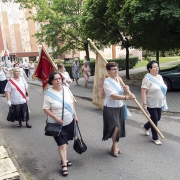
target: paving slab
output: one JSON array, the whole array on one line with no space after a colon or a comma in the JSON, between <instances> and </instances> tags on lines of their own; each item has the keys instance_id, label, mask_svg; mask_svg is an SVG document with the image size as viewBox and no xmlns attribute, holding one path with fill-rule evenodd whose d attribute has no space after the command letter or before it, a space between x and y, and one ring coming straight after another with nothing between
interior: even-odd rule
<instances>
[{"instance_id":1,"label":"paving slab","mask_svg":"<svg viewBox=\"0 0 180 180\"><path fill-rule=\"evenodd\" d=\"M6 150L4 147L5 146L0 146L0 180L5 180L9 179L10 180L20 179L20 176L17 169L14 165L11 159L10 159Z\"/></svg>"}]
</instances>

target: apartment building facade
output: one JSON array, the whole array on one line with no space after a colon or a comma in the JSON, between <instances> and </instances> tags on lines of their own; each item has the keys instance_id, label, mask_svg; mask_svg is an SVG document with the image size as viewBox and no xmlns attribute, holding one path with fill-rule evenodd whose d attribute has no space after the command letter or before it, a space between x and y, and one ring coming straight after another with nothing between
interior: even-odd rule
<instances>
[{"instance_id":1,"label":"apartment building facade","mask_svg":"<svg viewBox=\"0 0 180 180\"><path fill-rule=\"evenodd\" d=\"M37 59L38 55L42 46L37 44L37 40L35 36L33 36L38 29L39 29L40 25L38 22L34 22L33 20L28 20L26 19L30 16L29 11L30 10L20 8L20 5L16 3L8 2L9 3L4 3L0 2L0 56L2 56L5 50L9 55L9 59L13 60L18 58L20 57L28 59ZM111 48L107 48L105 49L101 52L106 59L109 59L121 57L125 57L126 52L124 51L126 50L121 50L121 47L117 46L111 46ZM78 52L75 54L64 54L60 57L58 58L65 59L72 59L73 57L77 57L81 59L83 59L85 55L85 51L81 51L83 52ZM138 50L132 49L130 49L130 55L133 56L138 56L141 61L142 58L142 52ZM43 45L49 54L50 53L52 52L51 48L46 46L44 43ZM91 58L95 58L96 56L93 51L90 51L90 56ZM30 11L34 14L36 13L35 8Z\"/></svg>"},{"instance_id":2,"label":"apartment building facade","mask_svg":"<svg viewBox=\"0 0 180 180\"><path fill-rule=\"evenodd\" d=\"M18 57L27 58L31 57L33 58L38 57L41 46L38 46L36 38L33 36L38 28L36 23L35 23L31 20L26 20L29 16L27 9L21 9L17 3L4 3L0 2L0 52L3 57L3 53L1 53L2 52L8 52L9 57L12 61L13 60ZM32 10L33 14L36 11Z\"/></svg>"}]
</instances>

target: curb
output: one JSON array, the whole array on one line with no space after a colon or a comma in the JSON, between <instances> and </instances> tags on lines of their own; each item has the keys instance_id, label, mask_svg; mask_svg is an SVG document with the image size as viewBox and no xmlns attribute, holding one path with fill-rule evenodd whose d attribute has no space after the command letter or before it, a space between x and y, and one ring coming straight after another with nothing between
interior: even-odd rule
<instances>
[{"instance_id":1,"label":"curb","mask_svg":"<svg viewBox=\"0 0 180 180\"><path fill-rule=\"evenodd\" d=\"M180 112L164 111L162 111L163 115L164 113L167 114L165 113L172 114L178 114L176 115L180 114ZM92 98L85 97L74 95L76 97L90 101L92 101ZM140 110L140 108L138 107L128 105L126 106L130 109Z\"/></svg>"},{"instance_id":2,"label":"curb","mask_svg":"<svg viewBox=\"0 0 180 180\"><path fill-rule=\"evenodd\" d=\"M8 159L9 157L10 159L17 170L18 174L19 172L19 177L17 178L7 178L10 180L12 179L17 180L27 180L27 179L21 170L15 158L13 153L9 148L6 142L4 137L3 136L1 132L0 133L0 145L3 146L6 151L8 155ZM5 180L6 179L1 179L1 176L0 178L1 180Z\"/></svg>"},{"instance_id":3,"label":"curb","mask_svg":"<svg viewBox=\"0 0 180 180\"><path fill-rule=\"evenodd\" d=\"M92 101L92 98L80 96L74 94L75 98L76 97L90 101ZM180 112L166 111L161 112L164 113L169 113L176 114L180 114ZM140 110L139 107L127 105L129 107L127 108L133 109ZM42 87L41 85L31 82L27 82L30 84Z\"/></svg>"}]
</instances>

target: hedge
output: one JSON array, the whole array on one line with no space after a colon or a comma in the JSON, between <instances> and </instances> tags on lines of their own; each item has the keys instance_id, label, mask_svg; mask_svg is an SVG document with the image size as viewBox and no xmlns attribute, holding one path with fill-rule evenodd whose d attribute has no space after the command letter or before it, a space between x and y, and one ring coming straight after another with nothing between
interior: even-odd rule
<instances>
[{"instance_id":1,"label":"hedge","mask_svg":"<svg viewBox=\"0 0 180 180\"><path fill-rule=\"evenodd\" d=\"M116 59L110 59L106 61L110 62L114 62L118 63L119 67L119 70L125 70L126 59L124 58L118 58ZM130 57L129 60L130 64L129 62L129 68L132 69L136 64L137 62L138 64L138 57ZM65 67L67 72L68 72L71 78L72 78L72 64L64 64ZM95 67L95 60L91 60L90 63L91 73L92 77L94 75ZM82 67L83 63L83 61L80 61L80 67Z\"/></svg>"}]
</instances>

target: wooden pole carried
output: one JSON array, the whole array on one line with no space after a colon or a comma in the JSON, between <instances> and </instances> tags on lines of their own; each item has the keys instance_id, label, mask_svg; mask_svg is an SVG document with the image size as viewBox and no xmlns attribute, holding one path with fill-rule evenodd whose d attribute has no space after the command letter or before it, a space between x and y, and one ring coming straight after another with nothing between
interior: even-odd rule
<instances>
[{"instance_id":1,"label":"wooden pole carried","mask_svg":"<svg viewBox=\"0 0 180 180\"><path fill-rule=\"evenodd\" d=\"M135 102L140 109L148 120L153 127L162 139L164 139L164 137L160 131L154 123L150 118L142 107L141 104L136 100L138 99L134 99ZM92 41L92 40L88 38L87 40L89 40L94 49L98 52L96 53L99 53L99 56L100 54L102 58L107 64L108 62L103 57L100 53L96 46L95 45ZM118 75L118 77L123 87L124 85L125 87L124 81L123 83L122 77L121 79ZM128 96L129 94L130 96L131 92L130 90L126 91L128 92Z\"/></svg>"}]
</instances>

